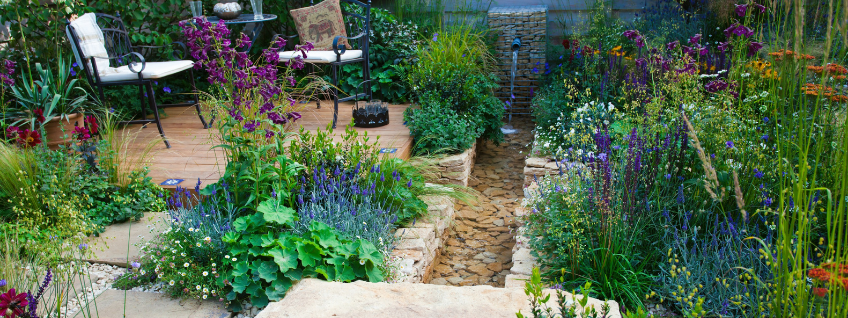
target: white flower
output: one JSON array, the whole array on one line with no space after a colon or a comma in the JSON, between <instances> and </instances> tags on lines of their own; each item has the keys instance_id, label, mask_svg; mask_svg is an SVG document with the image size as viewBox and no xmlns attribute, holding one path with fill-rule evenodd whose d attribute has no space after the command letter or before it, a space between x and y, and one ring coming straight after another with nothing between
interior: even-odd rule
<instances>
[{"instance_id":1,"label":"white flower","mask_svg":"<svg viewBox=\"0 0 848 318\"><path fill-rule=\"evenodd\" d=\"M359 265L364 265L365 264L365 260L364 259L360 259L359 263L361 264Z\"/></svg>"},{"instance_id":2,"label":"white flower","mask_svg":"<svg viewBox=\"0 0 848 318\"><path fill-rule=\"evenodd\" d=\"M183 264L183 266L187 268L188 266L189 268L190 264L186 262L186 263Z\"/></svg>"},{"instance_id":3,"label":"white flower","mask_svg":"<svg viewBox=\"0 0 848 318\"><path fill-rule=\"evenodd\" d=\"M205 277L206 276L208 276L208 272L206 271L205 271L201 274Z\"/></svg>"},{"instance_id":4,"label":"white flower","mask_svg":"<svg viewBox=\"0 0 848 318\"><path fill-rule=\"evenodd\" d=\"M208 288L203 288L203 293L208 293L209 292Z\"/></svg>"},{"instance_id":5,"label":"white flower","mask_svg":"<svg viewBox=\"0 0 848 318\"><path fill-rule=\"evenodd\" d=\"M237 258L233 257L231 260L234 262L237 261Z\"/></svg>"},{"instance_id":6,"label":"white flower","mask_svg":"<svg viewBox=\"0 0 848 318\"><path fill-rule=\"evenodd\" d=\"M197 242L199 243L196 243L196 247L201 247L201 243Z\"/></svg>"},{"instance_id":7,"label":"white flower","mask_svg":"<svg viewBox=\"0 0 848 318\"><path fill-rule=\"evenodd\" d=\"M194 228L192 227L191 226L188 230L190 231L188 232L194 232Z\"/></svg>"},{"instance_id":8,"label":"white flower","mask_svg":"<svg viewBox=\"0 0 848 318\"><path fill-rule=\"evenodd\" d=\"M212 263L211 265L212 267L216 267L216 263Z\"/></svg>"},{"instance_id":9,"label":"white flower","mask_svg":"<svg viewBox=\"0 0 848 318\"><path fill-rule=\"evenodd\" d=\"M174 286L175 285L175 281L173 280L172 279L169 283L170 286Z\"/></svg>"},{"instance_id":10,"label":"white flower","mask_svg":"<svg viewBox=\"0 0 848 318\"><path fill-rule=\"evenodd\" d=\"M223 256L227 259L228 259L231 257L228 255Z\"/></svg>"},{"instance_id":11,"label":"white flower","mask_svg":"<svg viewBox=\"0 0 848 318\"><path fill-rule=\"evenodd\" d=\"M202 298L203 299L207 299L207 295L203 295Z\"/></svg>"},{"instance_id":12,"label":"white flower","mask_svg":"<svg viewBox=\"0 0 848 318\"><path fill-rule=\"evenodd\" d=\"M210 242L211 240L211 238L207 236L207 238L206 236L203 240L207 242Z\"/></svg>"},{"instance_id":13,"label":"white flower","mask_svg":"<svg viewBox=\"0 0 848 318\"><path fill-rule=\"evenodd\" d=\"M186 276L186 274L182 272L180 272L180 275L184 277Z\"/></svg>"},{"instance_id":14,"label":"white flower","mask_svg":"<svg viewBox=\"0 0 848 318\"><path fill-rule=\"evenodd\" d=\"M196 285L196 290L201 290L201 286L200 285Z\"/></svg>"},{"instance_id":15,"label":"white flower","mask_svg":"<svg viewBox=\"0 0 848 318\"><path fill-rule=\"evenodd\" d=\"M178 240L175 241L176 244L180 244L180 241Z\"/></svg>"}]
</instances>

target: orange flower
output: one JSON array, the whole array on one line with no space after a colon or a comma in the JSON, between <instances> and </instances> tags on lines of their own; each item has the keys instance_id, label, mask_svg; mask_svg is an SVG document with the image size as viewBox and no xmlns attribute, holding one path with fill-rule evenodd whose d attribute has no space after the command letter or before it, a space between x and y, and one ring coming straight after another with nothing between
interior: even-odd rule
<instances>
[{"instance_id":1,"label":"orange flower","mask_svg":"<svg viewBox=\"0 0 848 318\"><path fill-rule=\"evenodd\" d=\"M813 294L817 296L818 297L822 298L827 295L827 289L825 288L821 288L817 287L812 289Z\"/></svg>"},{"instance_id":2,"label":"orange flower","mask_svg":"<svg viewBox=\"0 0 848 318\"><path fill-rule=\"evenodd\" d=\"M838 64L828 63L825 67L828 73L839 74L844 74L848 73L848 69Z\"/></svg>"},{"instance_id":3,"label":"orange flower","mask_svg":"<svg viewBox=\"0 0 848 318\"><path fill-rule=\"evenodd\" d=\"M842 95L834 95L830 97L830 100L834 102L844 102L848 101L848 96Z\"/></svg>"},{"instance_id":4,"label":"orange flower","mask_svg":"<svg viewBox=\"0 0 848 318\"><path fill-rule=\"evenodd\" d=\"M824 68L820 66L815 66L809 65L811 66L807 66L807 70L808 70L817 74L821 74L824 70Z\"/></svg>"},{"instance_id":5,"label":"orange flower","mask_svg":"<svg viewBox=\"0 0 848 318\"><path fill-rule=\"evenodd\" d=\"M821 268L813 268L808 271L808 277L824 282L829 282L831 274L826 271L825 269Z\"/></svg>"}]
</instances>

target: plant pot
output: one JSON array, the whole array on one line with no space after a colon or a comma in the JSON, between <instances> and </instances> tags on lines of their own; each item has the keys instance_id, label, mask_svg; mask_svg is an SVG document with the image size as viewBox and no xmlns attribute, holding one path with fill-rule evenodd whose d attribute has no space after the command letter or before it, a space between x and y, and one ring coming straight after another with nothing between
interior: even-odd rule
<instances>
[{"instance_id":1,"label":"plant pot","mask_svg":"<svg viewBox=\"0 0 848 318\"><path fill-rule=\"evenodd\" d=\"M43 125L45 135L42 138L50 149L58 149L60 144L69 144L72 139L72 135L76 124L83 125L82 120L83 116L79 113L74 113L67 116L69 120L62 119L59 117L55 117ZM68 138L63 138L66 134Z\"/></svg>"}]
</instances>

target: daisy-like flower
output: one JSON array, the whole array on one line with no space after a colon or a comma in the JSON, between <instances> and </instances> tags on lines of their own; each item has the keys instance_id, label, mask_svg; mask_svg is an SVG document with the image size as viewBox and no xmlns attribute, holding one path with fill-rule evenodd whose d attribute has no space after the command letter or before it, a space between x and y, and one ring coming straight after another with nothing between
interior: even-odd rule
<instances>
[{"instance_id":1,"label":"daisy-like flower","mask_svg":"<svg viewBox=\"0 0 848 318\"><path fill-rule=\"evenodd\" d=\"M231 260L234 262L237 261L237 258L233 257Z\"/></svg>"},{"instance_id":2,"label":"daisy-like flower","mask_svg":"<svg viewBox=\"0 0 848 318\"><path fill-rule=\"evenodd\" d=\"M186 263L183 264L183 266L187 268L187 266L188 268L190 264L186 262Z\"/></svg>"},{"instance_id":3,"label":"daisy-like flower","mask_svg":"<svg viewBox=\"0 0 848 318\"><path fill-rule=\"evenodd\" d=\"M199 243L196 243L196 247L201 247L201 243L197 242Z\"/></svg>"},{"instance_id":4,"label":"daisy-like flower","mask_svg":"<svg viewBox=\"0 0 848 318\"><path fill-rule=\"evenodd\" d=\"M209 291L208 288L203 288L203 291L201 291L205 294L210 292Z\"/></svg>"},{"instance_id":5,"label":"daisy-like flower","mask_svg":"<svg viewBox=\"0 0 848 318\"><path fill-rule=\"evenodd\" d=\"M201 290L201 286L200 285L196 285L196 290Z\"/></svg>"},{"instance_id":6,"label":"daisy-like flower","mask_svg":"<svg viewBox=\"0 0 848 318\"><path fill-rule=\"evenodd\" d=\"M202 299L206 300L204 299L207 299L208 296L207 295L203 295L202 298Z\"/></svg>"},{"instance_id":7,"label":"daisy-like flower","mask_svg":"<svg viewBox=\"0 0 848 318\"><path fill-rule=\"evenodd\" d=\"M172 279L169 283L170 286L174 286L175 285L175 281L173 280Z\"/></svg>"},{"instance_id":8,"label":"daisy-like flower","mask_svg":"<svg viewBox=\"0 0 848 318\"><path fill-rule=\"evenodd\" d=\"M206 276L208 276L208 272L206 271L205 271L201 274L205 277Z\"/></svg>"},{"instance_id":9,"label":"daisy-like flower","mask_svg":"<svg viewBox=\"0 0 848 318\"><path fill-rule=\"evenodd\" d=\"M183 277L187 276L186 275L185 273L181 272L180 271L180 275Z\"/></svg>"},{"instance_id":10,"label":"daisy-like flower","mask_svg":"<svg viewBox=\"0 0 848 318\"><path fill-rule=\"evenodd\" d=\"M192 227L191 227L187 230L190 232L194 232L194 228Z\"/></svg>"},{"instance_id":11,"label":"daisy-like flower","mask_svg":"<svg viewBox=\"0 0 848 318\"><path fill-rule=\"evenodd\" d=\"M229 255L225 255L224 257L225 259L229 259L231 257Z\"/></svg>"}]
</instances>

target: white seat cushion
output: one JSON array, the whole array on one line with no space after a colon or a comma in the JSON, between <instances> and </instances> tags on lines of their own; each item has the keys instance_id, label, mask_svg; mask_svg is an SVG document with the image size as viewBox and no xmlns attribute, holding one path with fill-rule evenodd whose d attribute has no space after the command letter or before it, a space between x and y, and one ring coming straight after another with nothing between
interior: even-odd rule
<instances>
[{"instance_id":1,"label":"white seat cushion","mask_svg":"<svg viewBox=\"0 0 848 318\"><path fill-rule=\"evenodd\" d=\"M309 51L304 61L312 63L327 63L336 62L337 56L333 51ZM341 55L341 61L344 61L359 58L363 55L361 50L348 50ZM298 56L302 56L301 51L286 51L278 53L281 61L288 61Z\"/></svg>"},{"instance_id":2,"label":"white seat cushion","mask_svg":"<svg viewBox=\"0 0 848 318\"><path fill-rule=\"evenodd\" d=\"M157 62L147 62L142 73L144 79L159 79L188 69L193 67L194 62L189 60L181 60L177 61ZM138 74L131 71L128 66L124 66L117 68L117 73L111 73L99 76L102 82L108 82L125 81L138 80ZM138 62L135 67L137 71L142 66Z\"/></svg>"}]
</instances>

